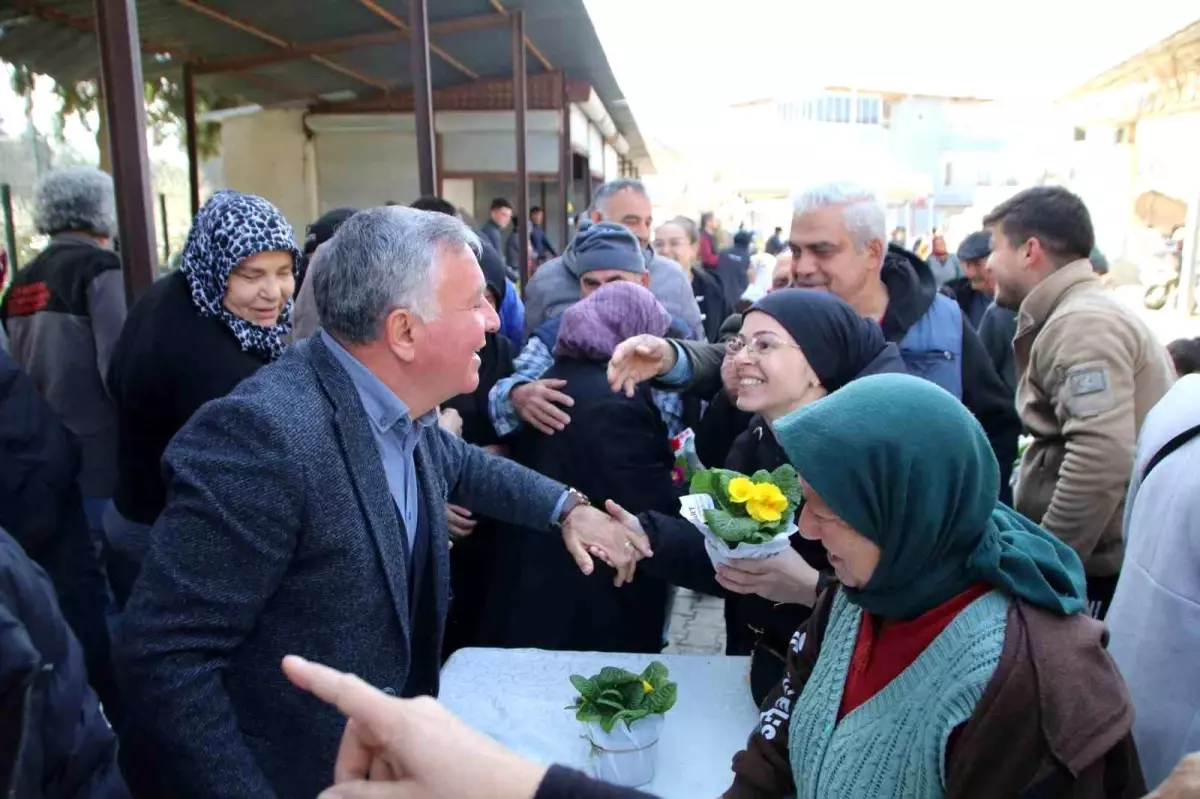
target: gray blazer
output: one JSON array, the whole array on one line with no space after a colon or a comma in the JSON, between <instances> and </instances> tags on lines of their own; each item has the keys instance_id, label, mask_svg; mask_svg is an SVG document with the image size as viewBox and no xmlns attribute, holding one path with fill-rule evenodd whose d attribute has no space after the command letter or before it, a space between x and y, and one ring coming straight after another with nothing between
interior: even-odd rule
<instances>
[{"instance_id":1,"label":"gray blazer","mask_svg":"<svg viewBox=\"0 0 1200 799\"><path fill-rule=\"evenodd\" d=\"M174 797L313 797L330 784L336 751L345 723L338 711L288 684L279 665L289 652L356 674L387 692L403 695L410 673L437 675L449 590L448 534L443 505L451 497L485 516L545 530L565 486L464 443L434 425L423 430L415 452L423 503L430 527L429 557L413 613L399 520L363 406L349 377L317 337L298 344L225 397L206 404L176 436L163 458L170 499L152 532L150 549L126 611L117 659L143 764L152 759L161 785Z\"/></svg>"}]
</instances>

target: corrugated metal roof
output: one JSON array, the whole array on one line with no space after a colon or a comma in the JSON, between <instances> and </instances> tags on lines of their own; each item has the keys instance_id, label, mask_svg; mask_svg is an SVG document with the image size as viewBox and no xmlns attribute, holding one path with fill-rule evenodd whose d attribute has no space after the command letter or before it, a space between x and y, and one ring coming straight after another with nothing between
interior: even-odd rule
<instances>
[{"instance_id":1,"label":"corrugated metal roof","mask_svg":"<svg viewBox=\"0 0 1200 799\"><path fill-rule=\"evenodd\" d=\"M156 0L136 0L140 36L144 46L143 69L147 75L178 71L184 59L218 60L283 51L287 46L397 30L393 24L358 0ZM198 87L237 101L266 105L352 91L359 97L378 94L381 86L399 89L410 87L408 43L403 41L320 56L296 59L239 72L197 75ZM99 68L93 21L94 0L0 0L0 57L66 82L98 78ZM582 0L503 0L504 8L525 11L527 38L556 69L564 70L570 79L584 79L593 87L631 148L630 157L644 163L649 161L643 140L615 79ZM431 52L431 81L436 88L471 82L464 68L481 79L507 77L511 74L510 32L506 24L436 35L431 42L457 64ZM490 0L432 0L429 4L430 24L498 13ZM402 21L407 21L407 3L400 0L375 0L381 8ZM530 75L544 71L539 60L531 54L526 58ZM221 15L237 20L234 24L213 17ZM245 30L248 25L270 38Z\"/></svg>"}]
</instances>

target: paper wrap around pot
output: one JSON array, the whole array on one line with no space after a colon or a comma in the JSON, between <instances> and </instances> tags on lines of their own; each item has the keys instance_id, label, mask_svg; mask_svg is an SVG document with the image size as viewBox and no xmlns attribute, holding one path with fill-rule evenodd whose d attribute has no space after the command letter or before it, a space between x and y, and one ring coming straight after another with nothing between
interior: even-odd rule
<instances>
[{"instance_id":1,"label":"paper wrap around pot","mask_svg":"<svg viewBox=\"0 0 1200 799\"><path fill-rule=\"evenodd\" d=\"M585 724L587 738L592 742L592 771L597 778L608 783L628 787L640 787L654 780L656 747L665 719L665 715L657 714L647 716L628 725L623 720L616 723L611 732L605 732L599 723L591 722Z\"/></svg>"},{"instance_id":2,"label":"paper wrap around pot","mask_svg":"<svg viewBox=\"0 0 1200 799\"><path fill-rule=\"evenodd\" d=\"M740 543L732 547L712 531L705 522L704 511L716 508L712 497L706 494L690 494L681 498L681 515L699 529L705 540L705 548L714 566L727 565L732 561L747 559L763 559L774 556L790 546L789 538L798 529L794 523L789 523L786 529L769 540L760 544Z\"/></svg>"}]
</instances>

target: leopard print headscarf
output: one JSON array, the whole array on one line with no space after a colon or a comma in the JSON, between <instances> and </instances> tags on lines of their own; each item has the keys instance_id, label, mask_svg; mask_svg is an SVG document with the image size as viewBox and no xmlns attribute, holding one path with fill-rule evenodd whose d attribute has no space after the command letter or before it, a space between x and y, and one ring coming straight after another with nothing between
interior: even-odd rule
<instances>
[{"instance_id":1,"label":"leopard print headscarf","mask_svg":"<svg viewBox=\"0 0 1200 799\"><path fill-rule=\"evenodd\" d=\"M278 209L261 197L222 189L214 194L199 211L190 230L182 256L181 269L189 283L193 303L201 315L219 317L238 340L243 350L273 360L281 354L290 331L293 300L289 299L277 323L269 327L260 326L231 313L223 305L228 279L232 271L247 258L263 252L282 251L290 253L293 259L293 275L298 271L301 254L294 241L293 229Z\"/></svg>"}]
</instances>

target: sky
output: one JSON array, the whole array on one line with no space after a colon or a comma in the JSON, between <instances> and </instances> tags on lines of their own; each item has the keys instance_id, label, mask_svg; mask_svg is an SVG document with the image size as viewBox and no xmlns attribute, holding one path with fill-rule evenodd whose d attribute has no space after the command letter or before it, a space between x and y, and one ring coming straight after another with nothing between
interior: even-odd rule
<instances>
[{"instance_id":1,"label":"sky","mask_svg":"<svg viewBox=\"0 0 1200 799\"><path fill-rule=\"evenodd\" d=\"M740 0L710 4L686 0L584 0L617 79L644 135L670 140L703 123L703 109L745 100L802 95L825 86L1000 99L1052 99L1200 18L1200 7L1192 0L1144 0L1107 6L1094 0L887 0Z\"/></svg>"}]
</instances>

